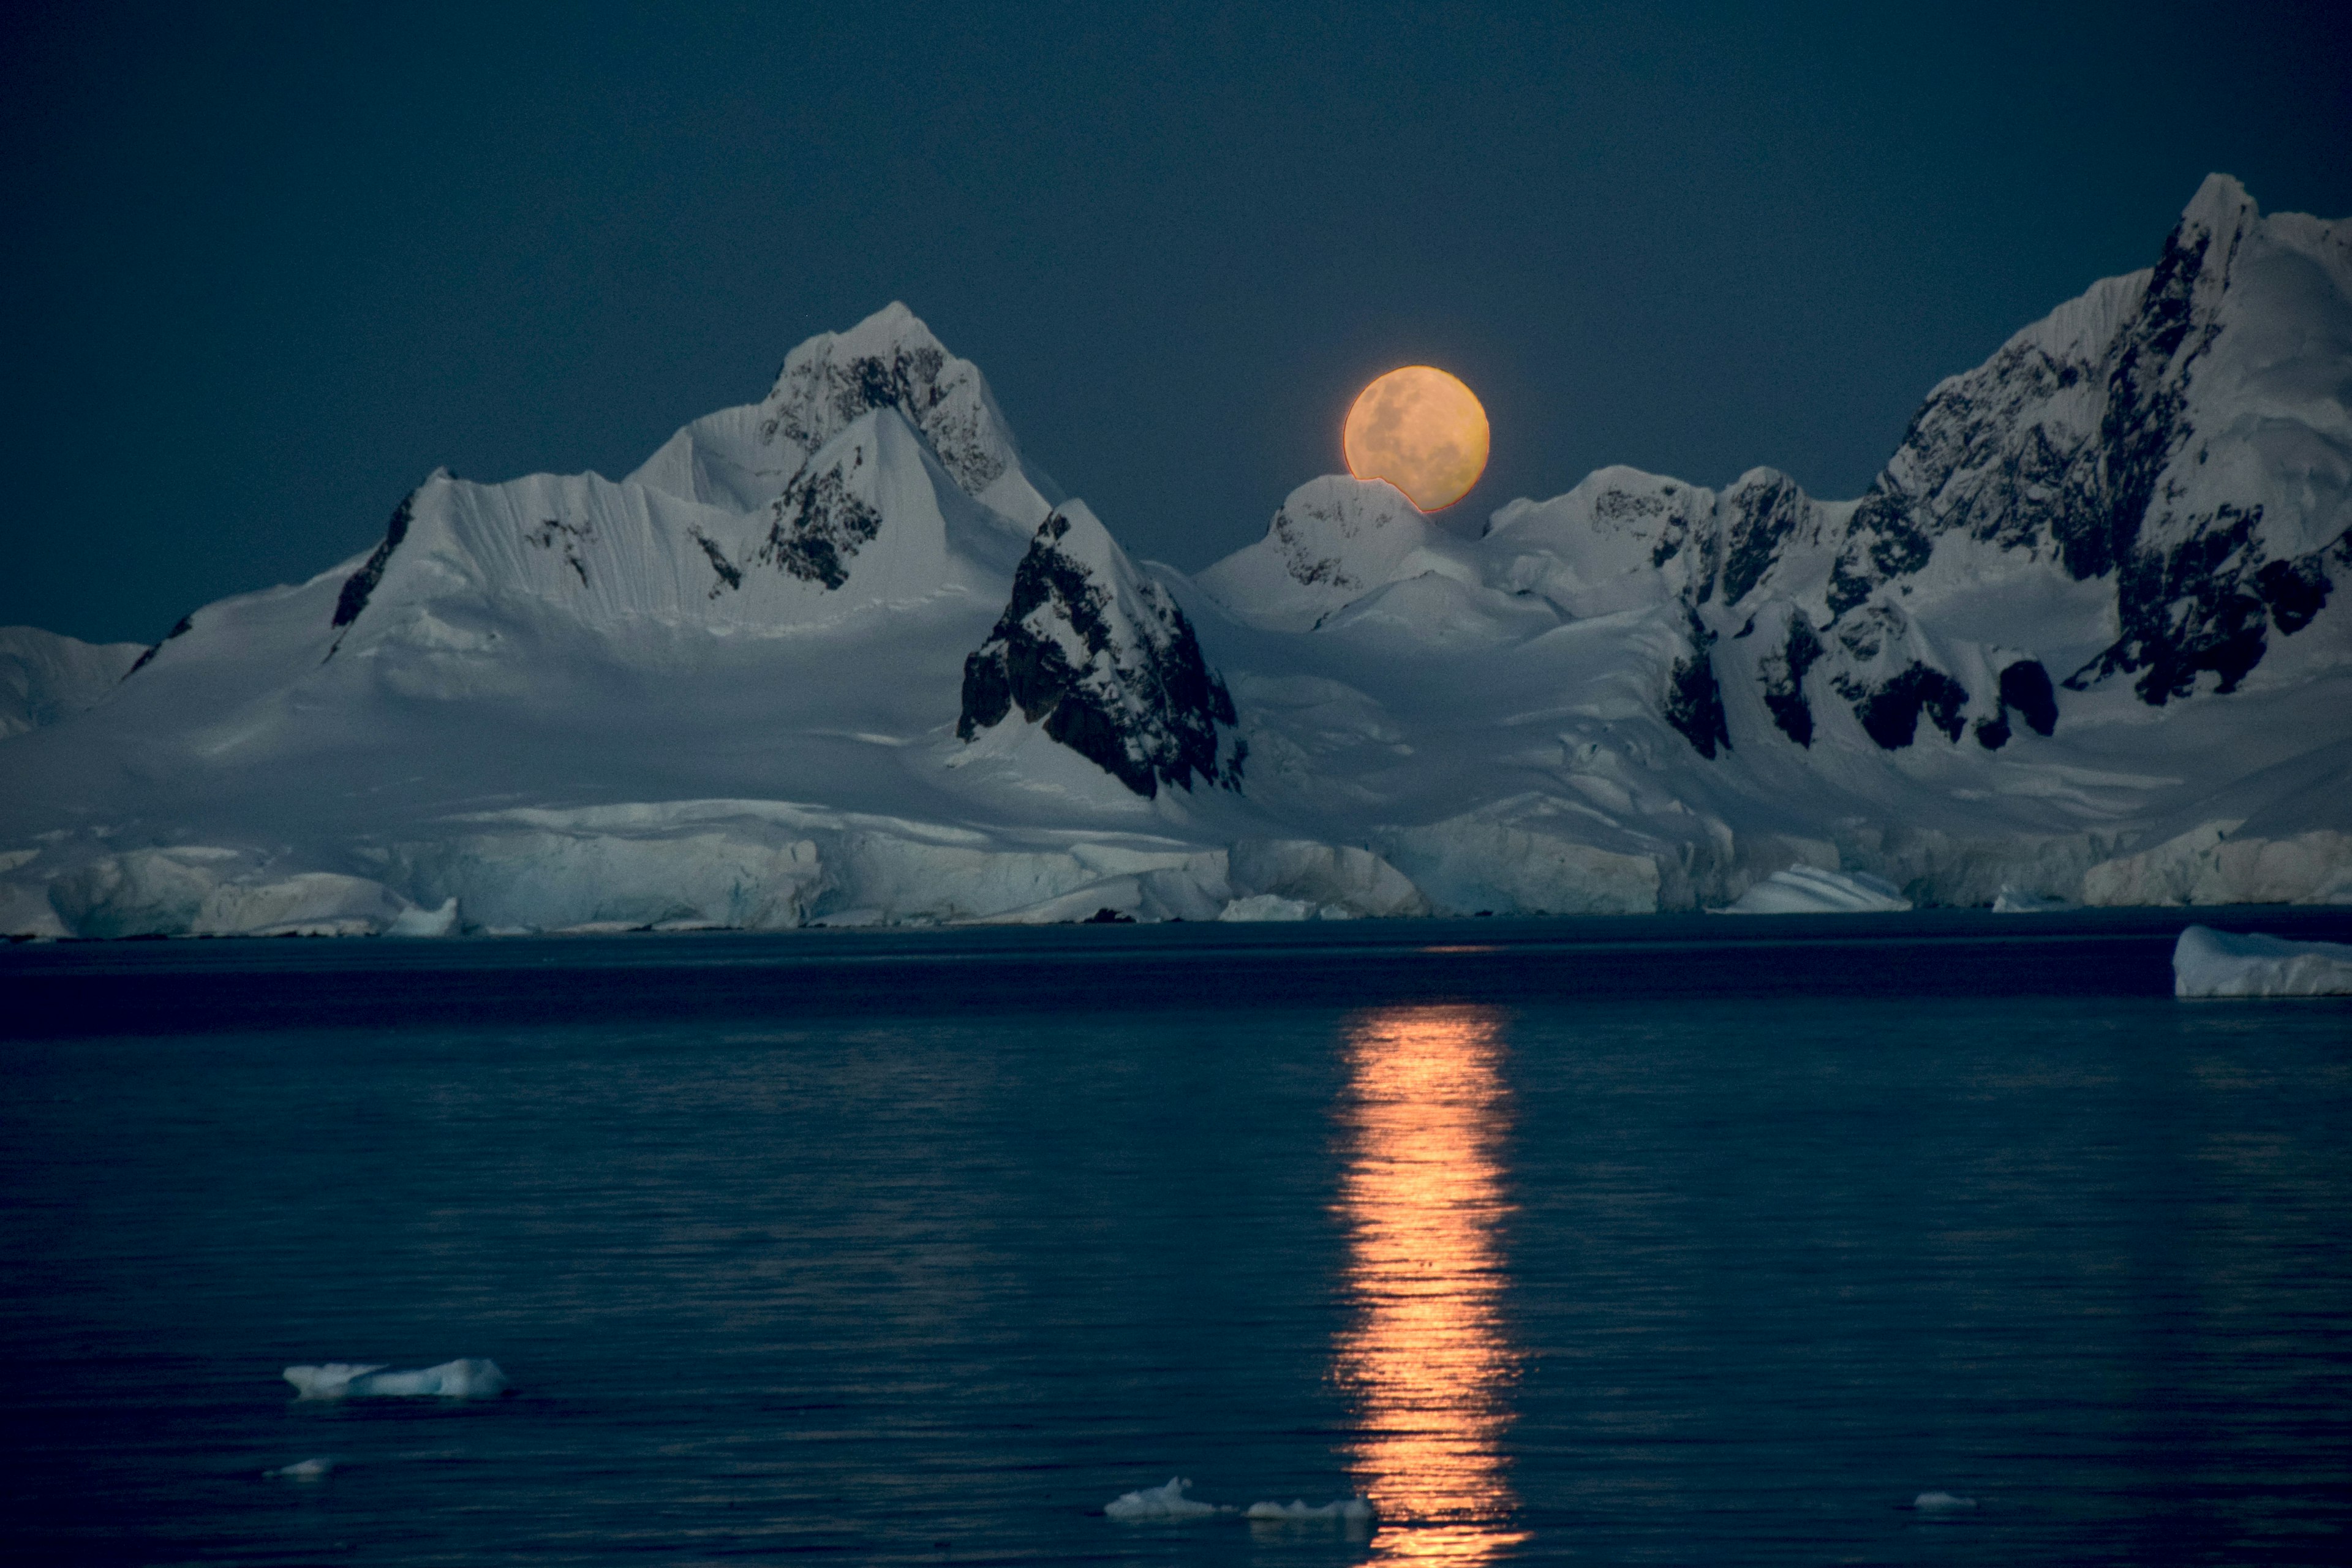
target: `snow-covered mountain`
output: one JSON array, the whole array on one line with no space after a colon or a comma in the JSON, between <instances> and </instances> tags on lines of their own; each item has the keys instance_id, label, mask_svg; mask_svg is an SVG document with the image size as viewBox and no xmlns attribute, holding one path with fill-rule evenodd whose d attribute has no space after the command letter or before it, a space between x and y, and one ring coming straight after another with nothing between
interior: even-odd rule
<instances>
[{"instance_id":1,"label":"snow-covered mountain","mask_svg":"<svg viewBox=\"0 0 2352 1568\"><path fill-rule=\"evenodd\" d=\"M2152 270L2104 281L1934 391L1868 494L1826 502L1762 468L1719 490L1612 468L1549 501L1511 501L1472 540L1439 529L1386 485L1324 477L1292 493L1262 539L1199 575L1131 562L1093 513L1025 463L982 376L899 305L795 350L765 399L689 424L628 478L535 476L488 486L436 472L398 504L380 544L310 581L199 608L94 703L88 676L135 654L0 632L0 670L29 668L19 732L0 744L0 929L28 934L499 930L1074 919L1820 907L2352 900L2352 226L2258 211L2221 175L2198 192Z\"/></svg>"},{"instance_id":2,"label":"snow-covered mountain","mask_svg":"<svg viewBox=\"0 0 2352 1568\"><path fill-rule=\"evenodd\" d=\"M30 626L0 627L0 739L53 722L97 705L147 650L136 644L92 645Z\"/></svg>"}]
</instances>

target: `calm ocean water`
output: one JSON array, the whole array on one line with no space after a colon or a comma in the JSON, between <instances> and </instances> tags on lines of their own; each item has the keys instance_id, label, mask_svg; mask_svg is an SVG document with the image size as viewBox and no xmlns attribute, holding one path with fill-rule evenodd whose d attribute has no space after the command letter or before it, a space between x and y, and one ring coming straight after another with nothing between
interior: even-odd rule
<instances>
[{"instance_id":1,"label":"calm ocean water","mask_svg":"<svg viewBox=\"0 0 2352 1568\"><path fill-rule=\"evenodd\" d=\"M110 1563L1028 1562L2345 1563L2352 1550L2352 1005L2174 1003L2166 960L2181 916L1504 921L479 942L89 943L0 951L0 1534L19 1560ZM512 1382L502 1398L295 1402L281 1368L339 1360L418 1366L492 1357ZM1175 1477L1216 1505L1370 1497L1381 1522L1110 1520L1104 1505ZM2218 925L2347 940L2352 915L2270 912ZM316 1457L336 1468L309 1482L261 1473Z\"/></svg>"}]
</instances>

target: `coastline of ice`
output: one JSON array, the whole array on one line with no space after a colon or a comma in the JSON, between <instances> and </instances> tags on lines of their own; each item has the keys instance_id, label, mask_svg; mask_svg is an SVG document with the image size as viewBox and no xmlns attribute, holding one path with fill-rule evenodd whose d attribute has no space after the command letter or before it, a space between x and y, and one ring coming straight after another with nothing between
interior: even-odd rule
<instances>
[{"instance_id":1,"label":"coastline of ice","mask_svg":"<svg viewBox=\"0 0 2352 1568\"><path fill-rule=\"evenodd\" d=\"M2192 924L2182 931L2172 955L2176 998L2191 999L2322 997L2352 994L2352 945L2314 942L2294 942L2256 933L2231 933Z\"/></svg>"},{"instance_id":2,"label":"coastline of ice","mask_svg":"<svg viewBox=\"0 0 2352 1568\"><path fill-rule=\"evenodd\" d=\"M386 1363L330 1363L289 1366L281 1373L304 1401L369 1397L436 1397L459 1399L495 1397L507 1387L507 1377L494 1361L478 1358L462 1358L427 1368L398 1372L385 1371Z\"/></svg>"}]
</instances>

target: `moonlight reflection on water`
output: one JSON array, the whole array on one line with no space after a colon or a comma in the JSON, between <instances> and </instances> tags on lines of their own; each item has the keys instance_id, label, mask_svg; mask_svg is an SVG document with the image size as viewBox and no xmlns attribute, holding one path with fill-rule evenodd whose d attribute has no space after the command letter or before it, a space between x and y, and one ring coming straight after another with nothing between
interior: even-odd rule
<instances>
[{"instance_id":1,"label":"moonlight reflection on water","mask_svg":"<svg viewBox=\"0 0 2352 1568\"><path fill-rule=\"evenodd\" d=\"M1337 1344L1337 1379L1355 1398L1360 1435L1348 1452L1360 1490L1374 1500L1388 1528L1376 1538L1376 1555L1479 1562L1526 1538L1506 1525L1517 1505L1503 1448L1513 1415L1507 1394L1517 1363L1499 1308L1507 1271L1497 1226L1507 1209L1500 1152L1508 1125L1501 1015L1491 1009L1439 1005L1396 1008L1362 1016L1350 1026L1346 1050L1349 1086L1339 1110L1344 1166L1339 1204L1349 1241L1345 1278L1353 1317Z\"/></svg>"}]
</instances>

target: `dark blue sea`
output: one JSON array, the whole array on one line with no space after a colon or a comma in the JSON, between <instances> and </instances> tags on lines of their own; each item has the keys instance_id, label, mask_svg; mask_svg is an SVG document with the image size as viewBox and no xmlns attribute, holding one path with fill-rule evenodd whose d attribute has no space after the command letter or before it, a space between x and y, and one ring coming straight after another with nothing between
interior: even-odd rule
<instances>
[{"instance_id":1,"label":"dark blue sea","mask_svg":"<svg viewBox=\"0 0 2352 1568\"><path fill-rule=\"evenodd\" d=\"M2262 1563L2352 1559L2352 1004L2174 1002L2168 959L2182 914L1444 921L624 937L437 942L259 941L23 945L0 953L0 1555L104 1563ZM297 1400L282 1369L339 1361L423 1369L463 1356L496 1361L501 1396ZM2352 940L2352 912L2208 911L2223 928ZM1180 1477L1218 1513L1124 1522L1106 1505ZM1248 1518L1249 1505L1360 1497L1377 1520Z\"/></svg>"}]
</instances>

